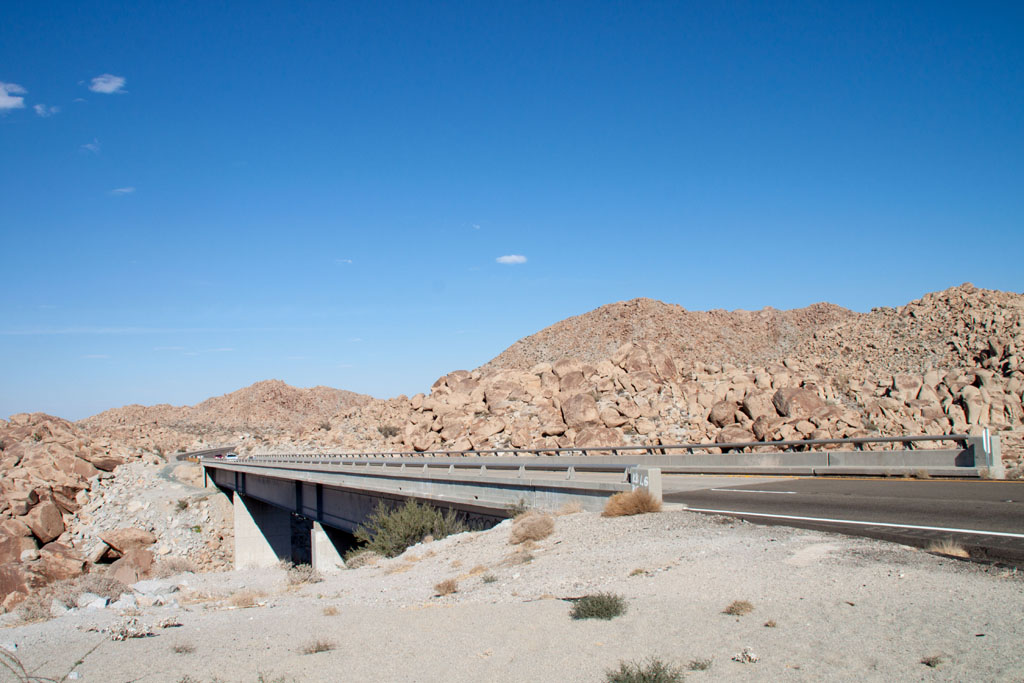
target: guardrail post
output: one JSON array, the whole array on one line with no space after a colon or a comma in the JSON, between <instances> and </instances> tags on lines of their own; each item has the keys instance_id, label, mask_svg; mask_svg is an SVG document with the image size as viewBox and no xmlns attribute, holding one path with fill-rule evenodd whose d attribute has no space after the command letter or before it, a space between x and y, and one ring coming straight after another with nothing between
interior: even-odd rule
<instances>
[{"instance_id":1,"label":"guardrail post","mask_svg":"<svg viewBox=\"0 0 1024 683\"><path fill-rule=\"evenodd\" d=\"M634 490L638 488L645 488L658 501L662 501L662 481L661 468L637 467L633 467L628 470L629 474L629 482Z\"/></svg>"}]
</instances>

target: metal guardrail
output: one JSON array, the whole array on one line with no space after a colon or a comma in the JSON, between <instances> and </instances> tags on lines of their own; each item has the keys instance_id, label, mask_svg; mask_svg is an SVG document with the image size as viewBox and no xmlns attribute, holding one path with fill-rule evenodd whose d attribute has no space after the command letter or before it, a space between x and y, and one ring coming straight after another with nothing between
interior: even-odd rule
<instances>
[{"instance_id":1,"label":"metal guardrail","mask_svg":"<svg viewBox=\"0 0 1024 683\"><path fill-rule=\"evenodd\" d=\"M795 452L830 445L854 445L856 450L863 450L862 446L868 444L914 444L924 442L951 442L966 447L970 436L962 434L924 435L893 437L866 437L830 439L787 440L769 441L620 446L605 446L525 449L520 448L476 449L456 451L381 451L334 453L329 452L307 453L258 454L242 457L242 461L285 462L299 459L312 460L418 458L442 457L449 458L492 456L527 457L587 456L594 453L616 456L628 454L671 455L706 453L711 449L721 449L723 455L728 455L728 451L741 451L746 448L774 448L779 452Z\"/></svg>"}]
</instances>

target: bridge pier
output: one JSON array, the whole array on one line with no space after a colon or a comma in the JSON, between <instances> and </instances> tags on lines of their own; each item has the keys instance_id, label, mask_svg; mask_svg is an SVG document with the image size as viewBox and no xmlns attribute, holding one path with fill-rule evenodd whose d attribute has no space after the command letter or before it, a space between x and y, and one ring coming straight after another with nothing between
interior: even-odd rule
<instances>
[{"instance_id":1,"label":"bridge pier","mask_svg":"<svg viewBox=\"0 0 1024 683\"><path fill-rule=\"evenodd\" d=\"M339 548L342 543L341 531L314 521L311 533L311 563L313 568L323 573L334 573L344 568L345 564Z\"/></svg>"},{"instance_id":2,"label":"bridge pier","mask_svg":"<svg viewBox=\"0 0 1024 683\"><path fill-rule=\"evenodd\" d=\"M236 570L250 567L273 567L282 559L291 560L292 548L291 521L289 512L235 491L233 497L235 544L235 552L234 565Z\"/></svg>"}]
</instances>

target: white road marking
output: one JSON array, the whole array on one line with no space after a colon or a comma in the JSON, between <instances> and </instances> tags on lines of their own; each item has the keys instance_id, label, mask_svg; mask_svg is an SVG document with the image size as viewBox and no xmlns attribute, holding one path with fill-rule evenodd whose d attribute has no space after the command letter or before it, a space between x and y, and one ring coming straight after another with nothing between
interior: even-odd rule
<instances>
[{"instance_id":1,"label":"white road marking","mask_svg":"<svg viewBox=\"0 0 1024 683\"><path fill-rule=\"evenodd\" d=\"M786 491L754 490L748 489L734 489L716 488L712 488L711 491L726 492L758 493L773 494L790 494L794 495L798 492Z\"/></svg>"},{"instance_id":2,"label":"white road marking","mask_svg":"<svg viewBox=\"0 0 1024 683\"><path fill-rule=\"evenodd\" d=\"M693 508L689 508L690 511L699 512L748 516L803 521L809 521L842 524L923 530L957 533L985 535L1024 539L1024 534L971 529L952 528L876 522L783 515L726 510Z\"/></svg>"}]
</instances>

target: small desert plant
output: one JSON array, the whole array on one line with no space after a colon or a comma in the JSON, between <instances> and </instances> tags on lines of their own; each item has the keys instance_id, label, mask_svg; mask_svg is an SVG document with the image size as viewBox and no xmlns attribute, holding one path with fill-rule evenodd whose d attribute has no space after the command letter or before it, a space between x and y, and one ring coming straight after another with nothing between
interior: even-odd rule
<instances>
[{"instance_id":1,"label":"small desert plant","mask_svg":"<svg viewBox=\"0 0 1024 683\"><path fill-rule=\"evenodd\" d=\"M931 668L937 668L946 662L946 656L942 654L933 655L924 657L920 660L920 663Z\"/></svg>"},{"instance_id":2,"label":"small desert plant","mask_svg":"<svg viewBox=\"0 0 1024 683\"><path fill-rule=\"evenodd\" d=\"M231 595L228 600L229 605L236 608L248 608L256 606L259 598L264 596L260 593L249 590L243 590Z\"/></svg>"},{"instance_id":3,"label":"small desert plant","mask_svg":"<svg viewBox=\"0 0 1024 683\"><path fill-rule=\"evenodd\" d=\"M434 589L440 597L456 593L458 589L458 583L456 579L447 579L435 585Z\"/></svg>"},{"instance_id":4,"label":"small desert plant","mask_svg":"<svg viewBox=\"0 0 1024 683\"><path fill-rule=\"evenodd\" d=\"M193 653L195 648L192 644L188 643L178 643L172 646L172 652L179 654L189 654Z\"/></svg>"},{"instance_id":5,"label":"small desert plant","mask_svg":"<svg viewBox=\"0 0 1024 683\"><path fill-rule=\"evenodd\" d=\"M382 557L379 553L364 549L355 549L345 554L345 565L347 569L357 569L366 566L375 565Z\"/></svg>"},{"instance_id":6,"label":"small desert plant","mask_svg":"<svg viewBox=\"0 0 1024 683\"><path fill-rule=\"evenodd\" d=\"M931 474L925 469L918 469L913 473L913 477L917 479L931 479Z\"/></svg>"},{"instance_id":7,"label":"small desert plant","mask_svg":"<svg viewBox=\"0 0 1024 683\"><path fill-rule=\"evenodd\" d=\"M124 593L132 592L125 584L113 578L91 574L86 574L79 577L56 582L50 586L48 594L53 598L68 607L75 607L78 599L83 593L90 593L107 598L112 601L116 600Z\"/></svg>"},{"instance_id":8,"label":"small desert plant","mask_svg":"<svg viewBox=\"0 0 1024 683\"><path fill-rule=\"evenodd\" d=\"M321 582L323 578L319 571L307 564L300 564L292 567L287 570L287 581L289 586L295 586Z\"/></svg>"},{"instance_id":9,"label":"small desert plant","mask_svg":"<svg viewBox=\"0 0 1024 683\"><path fill-rule=\"evenodd\" d=\"M355 538L364 544L363 548L376 552L386 557L395 557L428 535L438 539L467 530L465 526L452 509L442 513L440 509L410 499L397 508L392 508L381 502L365 523L355 531Z\"/></svg>"},{"instance_id":10,"label":"small desert plant","mask_svg":"<svg viewBox=\"0 0 1024 683\"><path fill-rule=\"evenodd\" d=\"M713 663L712 658L698 658L690 661L686 667L691 671L705 671L710 669Z\"/></svg>"},{"instance_id":11,"label":"small desert plant","mask_svg":"<svg viewBox=\"0 0 1024 683\"><path fill-rule=\"evenodd\" d=\"M199 525L195 525L191 527L190 526L190 530L195 533L201 533L203 528Z\"/></svg>"},{"instance_id":12,"label":"small desert plant","mask_svg":"<svg viewBox=\"0 0 1024 683\"><path fill-rule=\"evenodd\" d=\"M565 516L580 513L584 511L583 506L577 502L569 502L562 505L556 513L556 516Z\"/></svg>"},{"instance_id":13,"label":"small desert plant","mask_svg":"<svg viewBox=\"0 0 1024 683\"><path fill-rule=\"evenodd\" d=\"M494 574L488 573L489 574L484 574L481 578L484 583L488 584L496 582L498 578Z\"/></svg>"},{"instance_id":14,"label":"small desert plant","mask_svg":"<svg viewBox=\"0 0 1024 683\"><path fill-rule=\"evenodd\" d=\"M340 612L336 606L330 605L323 608L322 613L325 616L337 616Z\"/></svg>"},{"instance_id":15,"label":"small desert plant","mask_svg":"<svg viewBox=\"0 0 1024 683\"><path fill-rule=\"evenodd\" d=\"M629 575L630 577L634 576L645 575L647 574L647 571L642 568L636 568L631 571Z\"/></svg>"},{"instance_id":16,"label":"small desert plant","mask_svg":"<svg viewBox=\"0 0 1024 683\"><path fill-rule=\"evenodd\" d=\"M186 499L179 499L176 504L176 508L179 512L186 510L189 506L189 501Z\"/></svg>"},{"instance_id":17,"label":"small desert plant","mask_svg":"<svg viewBox=\"0 0 1024 683\"><path fill-rule=\"evenodd\" d=\"M197 566L191 559L180 557L165 557L158 560L151 571L151 575L155 578L166 578L187 572L195 573L199 570Z\"/></svg>"},{"instance_id":18,"label":"small desert plant","mask_svg":"<svg viewBox=\"0 0 1024 683\"><path fill-rule=\"evenodd\" d=\"M603 517L614 517L659 512L662 506L660 501L655 498L648 490L639 488L629 492L618 493L609 498L602 513Z\"/></svg>"},{"instance_id":19,"label":"small desert plant","mask_svg":"<svg viewBox=\"0 0 1024 683\"><path fill-rule=\"evenodd\" d=\"M520 544L526 541L538 541L550 536L554 529L555 524L554 519L551 515L537 511L531 511L518 517L513 524L510 536L510 544Z\"/></svg>"},{"instance_id":20,"label":"small desert plant","mask_svg":"<svg viewBox=\"0 0 1024 683\"><path fill-rule=\"evenodd\" d=\"M769 628L774 628L778 625L777 624L774 620L767 620L763 625L764 627Z\"/></svg>"},{"instance_id":21,"label":"small desert plant","mask_svg":"<svg viewBox=\"0 0 1024 683\"><path fill-rule=\"evenodd\" d=\"M22 602L18 610L21 623L30 623L48 620L52 618L51 610L52 598L46 597L42 595L32 595Z\"/></svg>"},{"instance_id":22,"label":"small desert plant","mask_svg":"<svg viewBox=\"0 0 1024 683\"><path fill-rule=\"evenodd\" d=\"M966 559L970 559L970 554L961 546L951 539L944 540L930 543L925 550L931 553Z\"/></svg>"},{"instance_id":23,"label":"small desert plant","mask_svg":"<svg viewBox=\"0 0 1024 683\"><path fill-rule=\"evenodd\" d=\"M386 438L390 438L394 437L398 435L400 431L398 427L391 425L382 425L377 428L379 433Z\"/></svg>"},{"instance_id":24,"label":"small desert plant","mask_svg":"<svg viewBox=\"0 0 1024 683\"><path fill-rule=\"evenodd\" d=\"M735 616L742 616L751 613L754 609L753 604L745 600L737 600L729 604L723 611L724 614Z\"/></svg>"},{"instance_id":25,"label":"small desert plant","mask_svg":"<svg viewBox=\"0 0 1024 683\"><path fill-rule=\"evenodd\" d=\"M683 672L679 668L666 663L658 659L652 659L645 663L631 662L620 662L618 670L610 670L606 672L606 683L676 683L684 680Z\"/></svg>"},{"instance_id":26,"label":"small desert plant","mask_svg":"<svg viewBox=\"0 0 1024 683\"><path fill-rule=\"evenodd\" d=\"M609 620L625 613L627 606L625 600L622 596L610 593L599 593L582 597L575 600L570 615L573 619L600 619Z\"/></svg>"},{"instance_id":27,"label":"small desert plant","mask_svg":"<svg viewBox=\"0 0 1024 683\"><path fill-rule=\"evenodd\" d=\"M318 639L303 646L299 651L302 654L309 655L332 650L336 647L333 642L323 639Z\"/></svg>"},{"instance_id":28,"label":"small desert plant","mask_svg":"<svg viewBox=\"0 0 1024 683\"><path fill-rule=\"evenodd\" d=\"M525 499L521 497L518 502L507 507L507 513L510 518L515 518L528 512L530 509Z\"/></svg>"}]
</instances>

